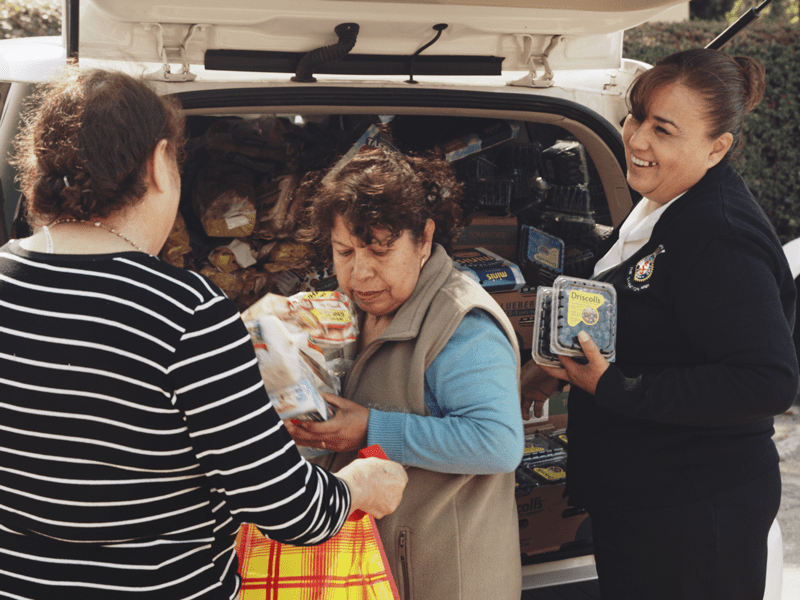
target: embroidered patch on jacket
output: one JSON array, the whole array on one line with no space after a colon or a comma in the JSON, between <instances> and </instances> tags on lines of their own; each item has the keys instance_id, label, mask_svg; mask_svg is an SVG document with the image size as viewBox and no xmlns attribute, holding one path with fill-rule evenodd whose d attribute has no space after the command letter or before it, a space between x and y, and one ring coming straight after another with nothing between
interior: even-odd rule
<instances>
[{"instance_id":1,"label":"embroidered patch on jacket","mask_svg":"<svg viewBox=\"0 0 800 600\"><path fill-rule=\"evenodd\" d=\"M660 244L653 253L643 258L639 261L629 270L628 279L628 288L636 291L640 291L649 287L649 281L654 273L656 257L665 252L664 246Z\"/></svg>"}]
</instances>

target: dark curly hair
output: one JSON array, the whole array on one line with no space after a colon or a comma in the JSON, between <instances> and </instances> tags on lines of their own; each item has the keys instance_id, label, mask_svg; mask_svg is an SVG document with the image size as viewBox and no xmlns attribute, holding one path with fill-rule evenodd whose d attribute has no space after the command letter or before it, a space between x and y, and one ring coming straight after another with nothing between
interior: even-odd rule
<instances>
[{"instance_id":1,"label":"dark curly hair","mask_svg":"<svg viewBox=\"0 0 800 600\"><path fill-rule=\"evenodd\" d=\"M765 88L765 68L753 58L741 56L733 57L721 51L705 49L692 49L670 55L658 61L654 67L645 72L636 79L629 90L628 103L633 117L638 121L643 121L647 116L651 99L656 91L665 86L675 83L683 85L703 97L706 108L705 121L709 130L709 137L715 139L727 132L732 134L733 142L726 156L731 157L740 149L742 129L745 115L752 111L761 101Z\"/></svg>"},{"instance_id":2,"label":"dark curly hair","mask_svg":"<svg viewBox=\"0 0 800 600\"><path fill-rule=\"evenodd\" d=\"M159 142L165 138L180 164L183 158L184 122L179 102L169 97L160 97L144 81L122 73L69 66L56 78L38 88L24 109L22 130L15 140L15 154L11 162L17 169L17 177L26 200L27 218L31 225L45 225L61 215L79 219L102 218L139 201L146 192L147 163Z\"/></svg>"},{"instance_id":3,"label":"dark curly hair","mask_svg":"<svg viewBox=\"0 0 800 600\"><path fill-rule=\"evenodd\" d=\"M320 170L305 176L296 193L307 203L305 237L327 250L330 246L330 236L337 216L341 216L348 225L353 235L367 245L375 241L374 230L381 229L390 231L389 244L408 230L415 244L420 242L428 219L432 219L435 224L433 243L439 243L449 252L462 220L460 202L463 195L463 185L457 178L451 165L442 159L431 155L413 155L381 147L364 149L357 154L338 171L330 174Z\"/></svg>"}]
</instances>

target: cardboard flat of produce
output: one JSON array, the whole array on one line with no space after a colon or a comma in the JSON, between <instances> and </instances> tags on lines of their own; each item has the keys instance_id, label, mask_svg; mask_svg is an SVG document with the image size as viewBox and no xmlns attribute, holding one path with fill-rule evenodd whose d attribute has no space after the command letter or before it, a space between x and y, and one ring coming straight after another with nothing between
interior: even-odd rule
<instances>
[{"instance_id":1,"label":"cardboard flat of produce","mask_svg":"<svg viewBox=\"0 0 800 600\"><path fill-rule=\"evenodd\" d=\"M515 260L517 251L518 225L517 217L510 215L492 215L484 213L474 213L470 218L468 225L464 227L453 245L453 250L463 250L478 247L484 248L508 260Z\"/></svg>"},{"instance_id":2,"label":"cardboard flat of produce","mask_svg":"<svg viewBox=\"0 0 800 600\"><path fill-rule=\"evenodd\" d=\"M525 280L517 265L484 248L480 247L453 252L453 259L456 267L477 282L489 292L500 292L521 289L525 284Z\"/></svg>"},{"instance_id":3,"label":"cardboard flat of produce","mask_svg":"<svg viewBox=\"0 0 800 600\"><path fill-rule=\"evenodd\" d=\"M532 344L536 307L536 288L524 287L520 289L504 292L493 293L493 297L509 319L516 333L521 350L530 349Z\"/></svg>"}]
</instances>

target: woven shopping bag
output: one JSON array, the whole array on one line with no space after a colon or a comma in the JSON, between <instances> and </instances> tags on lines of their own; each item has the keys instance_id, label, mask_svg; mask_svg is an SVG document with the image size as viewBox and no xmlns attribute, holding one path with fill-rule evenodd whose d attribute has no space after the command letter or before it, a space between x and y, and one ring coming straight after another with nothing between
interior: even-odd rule
<instances>
[{"instance_id":1,"label":"woven shopping bag","mask_svg":"<svg viewBox=\"0 0 800 600\"><path fill-rule=\"evenodd\" d=\"M321 545L300 547L282 544L264 537L253 524L243 524L236 539L236 549L239 560L239 573L242 579L239 600L399 600L399 594L387 561L374 517L356 511L350 517L337 535Z\"/></svg>"}]
</instances>

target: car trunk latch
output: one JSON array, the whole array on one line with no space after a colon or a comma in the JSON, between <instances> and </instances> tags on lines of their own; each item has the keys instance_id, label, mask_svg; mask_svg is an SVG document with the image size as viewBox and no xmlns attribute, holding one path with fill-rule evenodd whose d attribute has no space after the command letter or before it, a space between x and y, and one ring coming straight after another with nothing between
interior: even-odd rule
<instances>
[{"instance_id":1,"label":"car trunk latch","mask_svg":"<svg viewBox=\"0 0 800 600\"><path fill-rule=\"evenodd\" d=\"M165 46L163 36L163 26L159 23L143 23L144 30L154 30L157 42L157 51L163 63L161 70L144 75L146 79L174 82L183 82L196 80L197 74L191 73L186 51L186 47L197 31L205 31L211 25L201 24L194 24L190 26L182 42L177 46ZM181 69L176 72L172 72L172 63L181 64Z\"/></svg>"},{"instance_id":2,"label":"car trunk latch","mask_svg":"<svg viewBox=\"0 0 800 600\"><path fill-rule=\"evenodd\" d=\"M526 64L531 72L520 79L508 83L508 85L515 86L543 88L552 87L554 83L553 79L554 73L549 63L549 55L562 39L562 36L553 36L544 51L539 55L534 55L532 50L533 42L533 37L529 35L515 36L522 39L522 62ZM541 64L544 70L542 74L538 76L537 69L537 62Z\"/></svg>"}]
</instances>

